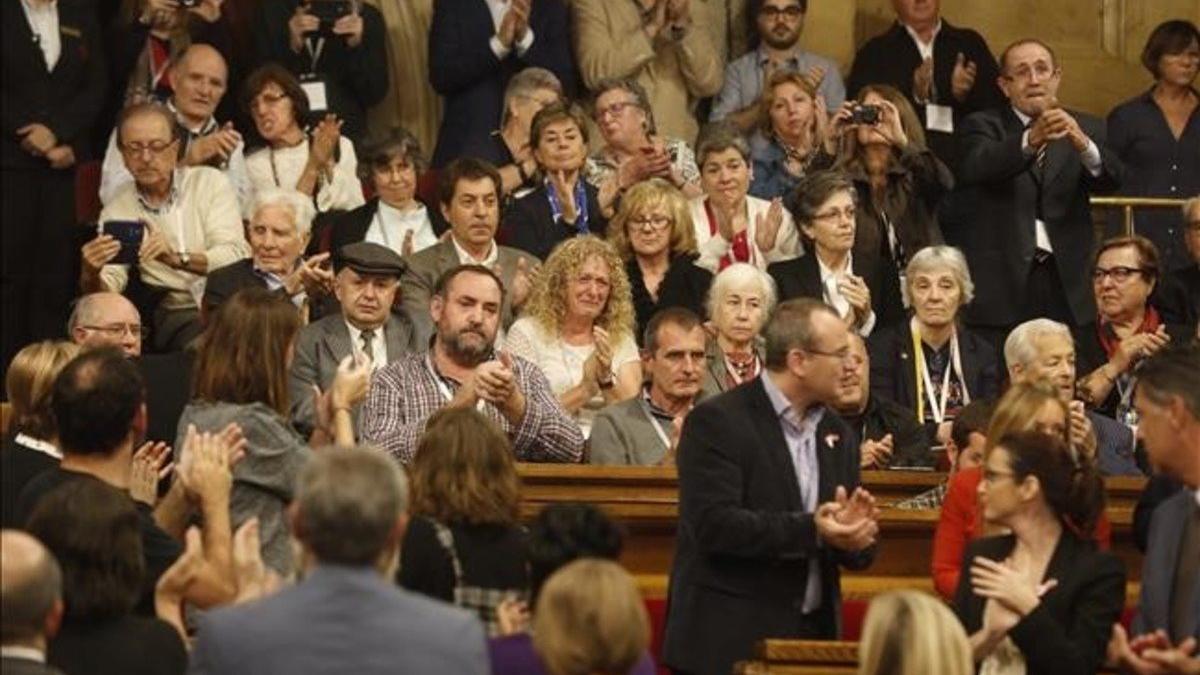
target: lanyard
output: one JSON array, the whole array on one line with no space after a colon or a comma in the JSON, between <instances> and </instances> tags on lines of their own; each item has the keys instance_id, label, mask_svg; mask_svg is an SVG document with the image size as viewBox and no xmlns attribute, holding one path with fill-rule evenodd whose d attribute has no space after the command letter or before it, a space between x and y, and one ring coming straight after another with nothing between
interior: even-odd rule
<instances>
[{"instance_id":1,"label":"lanyard","mask_svg":"<svg viewBox=\"0 0 1200 675\"><path fill-rule=\"evenodd\" d=\"M581 176L577 176L573 194L573 199L576 209L576 221L573 225L579 235L589 234L589 215L584 182ZM553 182L547 179L546 183L547 193L553 221L557 222L562 218L561 198L558 194Z\"/></svg>"},{"instance_id":2,"label":"lanyard","mask_svg":"<svg viewBox=\"0 0 1200 675\"><path fill-rule=\"evenodd\" d=\"M925 359L918 325L915 316L911 323L911 331L913 342L914 358L919 377L917 379L917 422L924 422L926 401L928 401L935 423L940 424L944 421L948 398L951 371L954 371L961 386L964 406L971 401L965 379L962 375L961 355L956 330L951 336L951 362L945 367L939 401L935 394L928 366Z\"/></svg>"},{"instance_id":3,"label":"lanyard","mask_svg":"<svg viewBox=\"0 0 1200 675\"><path fill-rule=\"evenodd\" d=\"M304 42L305 48L309 55L310 59L310 74L316 74L317 65L322 55L325 44L325 38L321 37L315 40L316 47L313 46L314 41L310 38L306 38Z\"/></svg>"},{"instance_id":4,"label":"lanyard","mask_svg":"<svg viewBox=\"0 0 1200 675\"><path fill-rule=\"evenodd\" d=\"M644 394L640 403L640 408L666 449L670 450L671 444L668 436L662 428L662 426L651 411L650 406Z\"/></svg>"},{"instance_id":5,"label":"lanyard","mask_svg":"<svg viewBox=\"0 0 1200 675\"><path fill-rule=\"evenodd\" d=\"M439 374L434 366L430 353L426 352L426 364L437 388L443 399L447 404L451 402L453 398L453 394L446 383L443 377ZM477 411L483 412L486 402L482 399L478 399L475 407Z\"/></svg>"}]
</instances>

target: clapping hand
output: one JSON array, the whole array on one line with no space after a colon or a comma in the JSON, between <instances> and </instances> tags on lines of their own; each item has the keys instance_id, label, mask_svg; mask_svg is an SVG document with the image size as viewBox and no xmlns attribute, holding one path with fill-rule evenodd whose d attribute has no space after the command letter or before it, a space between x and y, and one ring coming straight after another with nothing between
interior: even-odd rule
<instances>
[{"instance_id":1,"label":"clapping hand","mask_svg":"<svg viewBox=\"0 0 1200 675\"><path fill-rule=\"evenodd\" d=\"M934 73L933 68L933 57L927 57L922 62L913 72L913 97L916 101L921 102L928 101L931 97Z\"/></svg>"},{"instance_id":2,"label":"clapping hand","mask_svg":"<svg viewBox=\"0 0 1200 675\"><path fill-rule=\"evenodd\" d=\"M188 146L186 155L184 159L185 164L193 166L206 164L215 157L219 157L222 162L227 161L243 140L241 135L231 122L227 122L219 130L196 139Z\"/></svg>"},{"instance_id":3,"label":"clapping hand","mask_svg":"<svg viewBox=\"0 0 1200 675\"><path fill-rule=\"evenodd\" d=\"M157 617L172 626L179 634L186 644L188 638L183 615L183 603L188 589L201 573L205 565L202 536L198 528L193 526L188 528L185 534L185 547L183 553L160 576L155 587L155 608Z\"/></svg>"},{"instance_id":4,"label":"clapping hand","mask_svg":"<svg viewBox=\"0 0 1200 675\"><path fill-rule=\"evenodd\" d=\"M838 485L834 501L824 503L819 506L814 518L818 533L822 540L834 548L850 552L860 551L874 544L879 529L877 521L878 513L873 497L863 488L857 488L852 496L848 497L844 487Z\"/></svg>"},{"instance_id":5,"label":"clapping hand","mask_svg":"<svg viewBox=\"0 0 1200 675\"><path fill-rule=\"evenodd\" d=\"M579 217L574 198L574 185L569 179L566 170L548 171L548 176L557 194L561 212L561 217L564 222L573 225Z\"/></svg>"},{"instance_id":6,"label":"clapping hand","mask_svg":"<svg viewBox=\"0 0 1200 675\"><path fill-rule=\"evenodd\" d=\"M260 531L258 517L252 517L241 525L233 535L232 554L237 593L234 603L252 601L275 592L282 585L282 581L276 573L266 568L262 560L259 531Z\"/></svg>"},{"instance_id":7,"label":"clapping hand","mask_svg":"<svg viewBox=\"0 0 1200 675\"><path fill-rule=\"evenodd\" d=\"M1040 115L1038 121L1045 121L1046 126L1046 138L1050 141L1067 138L1078 152L1082 152L1086 150L1089 144L1090 140L1080 127L1074 117L1060 107L1055 107L1047 110Z\"/></svg>"},{"instance_id":8,"label":"clapping hand","mask_svg":"<svg viewBox=\"0 0 1200 675\"><path fill-rule=\"evenodd\" d=\"M1082 459L1094 460L1097 452L1097 440L1092 423L1086 414L1085 406L1082 401L1073 400L1068 404L1069 420L1069 429L1068 434L1070 447L1076 451Z\"/></svg>"},{"instance_id":9,"label":"clapping hand","mask_svg":"<svg viewBox=\"0 0 1200 675\"><path fill-rule=\"evenodd\" d=\"M131 498L152 507L156 504L158 497L158 487L159 481L169 475L175 466L171 461L171 447L163 442L146 442L133 454L130 474L129 491Z\"/></svg>"},{"instance_id":10,"label":"clapping hand","mask_svg":"<svg viewBox=\"0 0 1200 675\"><path fill-rule=\"evenodd\" d=\"M303 290L311 296L332 292L334 276L331 270L327 269L323 266L330 256L330 252L322 252L302 261L284 280L284 288L289 295L293 296Z\"/></svg>"},{"instance_id":11,"label":"clapping hand","mask_svg":"<svg viewBox=\"0 0 1200 675\"><path fill-rule=\"evenodd\" d=\"M333 381L329 388L329 404L331 413L341 410L348 410L360 403L366 396L369 386L373 363L360 353L354 353L346 356L340 361Z\"/></svg>"},{"instance_id":12,"label":"clapping hand","mask_svg":"<svg viewBox=\"0 0 1200 675\"><path fill-rule=\"evenodd\" d=\"M867 439L863 441L860 447L860 468L885 468L889 465L894 449L894 443L892 434L888 433L881 439L877 441Z\"/></svg>"},{"instance_id":13,"label":"clapping hand","mask_svg":"<svg viewBox=\"0 0 1200 675\"><path fill-rule=\"evenodd\" d=\"M537 281L540 270L540 264L527 262L527 257L521 256L517 261L515 273L512 282L512 304L514 308L522 307L530 295Z\"/></svg>"},{"instance_id":14,"label":"clapping hand","mask_svg":"<svg viewBox=\"0 0 1200 675\"><path fill-rule=\"evenodd\" d=\"M528 631L530 622L530 611L527 603L511 596L501 601L496 610L496 615L499 636L504 637Z\"/></svg>"},{"instance_id":15,"label":"clapping hand","mask_svg":"<svg viewBox=\"0 0 1200 675\"><path fill-rule=\"evenodd\" d=\"M335 152L338 147L341 136L340 132L343 122L335 114L329 113L319 122L314 131L310 151L310 158L320 169L327 170L335 163Z\"/></svg>"},{"instance_id":16,"label":"clapping hand","mask_svg":"<svg viewBox=\"0 0 1200 675\"><path fill-rule=\"evenodd\" d=\"M177 478L189 498L200 502L202 506L226 508L232 484L231 468L243 457L247 443L237 423L231 423L218 433L199 433L193 425L188 425L181 458L176 470Z\"/></svg>"},{"instance_id":17,"label":"clapping hand","mask_svg":"<svg viewBox=\"0 0 1200 675\"><path fill-rule=\"evenodd\" d=\"M495 35L503 46L510 49L522 40L528 28L531 0L512 0L502 19Z\"/></svg>"},{"instance_id":18,"label":"clapping hand","mask_svg":"<svg viewBox=\"0 0 1200 675\"><path fill-rule=\"evenodd\" d=\"M1126 372L1143 359L1153 355L1169 344L1170 338L1164 326L1160 325L1154 333L1137 333L1121 340L1117 350L1112 359L1114 363L1122 372Z\"/></svg>"},{"instance_id":19,"label":"clapping hand","mask_svg":"<svg viewBox=\"0 0 1200 675\"><path fill-rule=\"evenodd\" d=\"M1113 624L1112 634L1108 647L1108 659L1111 664L1135 675L1200 675L1200 656L1197 651L1197 640L1193 637L1186 638L1177 645L1173 645L1165 631L1161 630L1134 637L1131 641L1121 623Z\"/></svg>"},{"instance_id":20,"label":"clapping hand","mask_svg":"<svg viewBox=\"0 0 1200 675\"><path fill-rule=\"evenodd\" d=\"M978 70L975 62L967 60L961 52L957 54L955 65L951 75L952 96L959 102L965 101L974 85Z\"/></svg>"},{"instance_id":21,"label":"clapping hand","mask_svg":"<svg viewBox=\"0 0 1200 675\"><path fill-rule=\"evenodd\" d=\"M783 221L783 208L782 201L779 197L772 199L766 214L758 213L755 219L755 245L761 253L765 254L774 249Z\"/></svg>"},{"instance_id":22,"label":"clapping hand","mask_svg":"<svg viewBox=\"0 0 1200 675\"><path fill-rule=\"evenodd\" d=\"M862 327L868 319L872 311L870 290L861 277L851 274L847 274L838 280L839 291L850 305L854 316L851 322L854 327Z\"/></svg>"}]
</instances>

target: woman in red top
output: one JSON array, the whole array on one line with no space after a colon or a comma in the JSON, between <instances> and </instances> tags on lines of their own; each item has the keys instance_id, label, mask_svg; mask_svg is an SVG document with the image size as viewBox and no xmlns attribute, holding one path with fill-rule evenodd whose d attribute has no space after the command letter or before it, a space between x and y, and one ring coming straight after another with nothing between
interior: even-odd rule
<instances>
[{"instance_id":1,"label":"woman in red top","mask_svg":"<svg viewBox=\"0 0 1200 675\"><path fill-rule=\"evenodd\" d=\"M932 559L932 571L935 588L943 598L952 599L958 584L963 555L969 541L986 533L977 501L977 489L983 475L980 467L960 471L951 478L934 537ZM988 428L988 451L1008 432L1035 430L1072 441L1069 409L1055 388L1046 384L1016 384L1000 399ZM1108 548L1111 531L1110 524L1102 513L1093 537L1104 550ZM1073 442L1071 448L1089 461L1094 461L1095 444L1094 439L1089 443Z\"/></svg>"}]
</instances>

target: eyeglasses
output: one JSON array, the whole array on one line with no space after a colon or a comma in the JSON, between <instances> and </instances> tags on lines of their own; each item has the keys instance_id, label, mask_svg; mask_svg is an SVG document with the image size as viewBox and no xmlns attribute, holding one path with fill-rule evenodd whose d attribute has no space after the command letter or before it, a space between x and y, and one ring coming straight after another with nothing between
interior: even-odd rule
<instances>
[{"instance_id":1,"label":"eyeglasses","mask_svg":"<svg viewBox=\"0 0 1200 675\"><path fill-rule=\"evenodd\" d=\"M781 8L770 6L764 6L759 9L759 17L769 20L776 20L781 17L785 18L790 21L798 20L804 13L802 9L798 6L793 5L785 8Z\"/></svg>"},{"instance_id":2,"label":"eyeglasses","mask_svg":"<svg viewBox=\"0 0 1200 675\"><path fill-rule=\"evenodd\" d=\"M856 367L863 364L865 361L864 357L848 348L845 348L834 352L824 351L813 349L801 349L806 353L813 355L829 357L838 359L843 362Z\"/></svg>"},{"instance_id":3,"label":"eyeglasses","mask_svg":"<svg viewBox=\"0 0 1200 675\"><path fill-rule=\"evenodd\" d=\"M1111 276L1114 281L1119 284L1125 283L1132 275L1144 273L1146 270L1142 268L1123 266L1116 266L1109 268L1103 268L1097 267L1092 270L1092 279L1095 284L1103 283L1104 279Z\"/></svg>"},{"instance_id":4,"label":"eyeglasses","mask_svg":"<svg viewBox=\"0 0 1200 675\"><path fill-rule=\"evenodd\" d=\"M1003 78L1010 81L1029 81L1035 78L1039 80L1049 79L1059 72L1057 68L1044 63L1038 63L1033 66L1022 66L1017 68L1010 73L1001 74Z\"/></svg>"},{"instance_id":5,"label":"eyeglasses","mask_svg":"<svg viewBox=\"0 0 1200 675\"><path fill-rule=\"evenodd\" d=\"M839 211L835 208L828 211L816 214L812 217L814 221L825 221L837 219L839 216L844 219L852 221L856 219L856 207L848 207Z\"/></svg>"},{"instance_id":6,"label":"eyeglasses","mask_svg":"<svg viewBox=\"0 0 1200 675\"><path fill-rule=\"evenodd\" d=\"M597 120L602 120L608 117L616 117L622 114L627 108L639 106L635 101L625 101L611 104L603 108L596 109L595 114Z\"/></svg>"},{"instance_id":7,"label":"eyeglasses","mask_svg":"<svg viewBox=\"0 0 1200 675\"><path fill-rule=\"evenodd\" d=\"M649 216L642 216L631 218L628 221L631 228L635 228L657 230L662 230L670 226L673 222L671 218L667 216L657 215L651 215Z\"/></svg>"},{"instance_id":8,"label":"eyeglasses","mask_svg":"<svg viewBox=\"0 0 1200 675\"><path fill-rule=\"evenodd\" d=\"M149 327L137 324L111 324L106 326L88 325L82 325L81 328L94 331L99 332L113 339L121 338L128 334L141 339L145 339L149 334Z\"/></svg>"},{"instance_id":9,"label":"eyeglasses","mask_svg":"<svg viewBox=\"0 0 1200 675\"><path fill-rule=\"evenodd\" d=\"M153 157L161 154L171 147L175 145L176 140L164 141L158 140L145 143L123 143L121 149L124 154L136 157L141 156L148 151Z\"/></svg>"},{"instance_id":10,"label":"eyeglasses","mask_svg":"<svg viewBox=\"0 0 1200 675\"><path fill-rule=\"evenodd\" d=\"M1003 478L1009 477L1010 478L1015 476L1014 472L997 471L984 467L982 474L983 480L989 484L994 484Z\"/></svg>"}]
</instances>

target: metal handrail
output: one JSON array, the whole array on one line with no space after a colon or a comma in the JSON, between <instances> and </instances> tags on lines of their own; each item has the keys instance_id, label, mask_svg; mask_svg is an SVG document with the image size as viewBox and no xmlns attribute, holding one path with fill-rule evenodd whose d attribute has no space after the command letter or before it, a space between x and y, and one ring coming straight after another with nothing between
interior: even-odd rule
<instances>
[{"instance_id":1,"label":"metal handrail","mask_svg":"<svg viewBox=\"0 0 1200 675\"><path fill-rule=\"evenodd\" d=\"M1121 208L1123 212L1123 233L1127 236L1132 235L1134 231L1133 224L1133 208L1155 208L1160 209L1173 208L1180 209L1186 200L1175 198L1162 198L1115 196L1092 196L1089 203L1094 207L1109 208Z\"/></svg>"}]
</instances>

